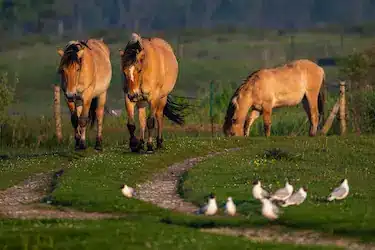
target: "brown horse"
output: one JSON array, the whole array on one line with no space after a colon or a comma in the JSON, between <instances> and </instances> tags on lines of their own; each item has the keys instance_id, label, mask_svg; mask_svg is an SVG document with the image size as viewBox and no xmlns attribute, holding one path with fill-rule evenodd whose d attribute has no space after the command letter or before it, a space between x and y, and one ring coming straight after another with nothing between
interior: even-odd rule
<instances>
[{"instance_id":1,"label":"brown horse","mask_svg":"<svg viewBox=\"0 0 375 250\"><path fill-rule=\"evenodd\" d=\"M86 149L86 127L89 121L91 121L91 127L97 118L97 133L95 149L102 150L102 132L104 111L107 95L107 91L109 87L112 76L112 71L110 59L110 52L108 47L102 40L90 39L87 41L70 41L66 46L64 50L59 49L57 52L61 57L60 64L58 70L61 77L61 85L65 95L67 103L71 113L71 120L75 133L75 149Z\"/></svg>"},{"instance_id":2,"label":"brown horse","mask_svg":"<svg viewBox=\"0 0 375 250\"><path fill-rule=\"evenodd\" d=\"M127 44L124 50L120 50L121 62L121 70L123 74L124 85L125 103L128 116L128 121L127 125L130 135L130 141L129 146L133 152L137 152L143 149L145 129L147 123L148 132L147 151L153 152L152 139L152 133L155 127L155 120L156 118L158 128L157 141L157 148L162 148L163 138L162 139L163 120L163 116L166 115L168 119L180 125L184 124L184 119L182 112L185 107L174 102L169 94L174 89L178 74L178 63L172 48L165 40L156 37L152 38L141 38L139 34L133 33L131 39ZM140 126L140 141L135 135L135 122L134 118L135 106L137 106L138 110ZM151 110L146 122L146 107L148 103Z\"/></svg>"},{"instance_id":3,"label":"brown horse","mask_svg":"<svg viewBox=\"0 0 375 250\"><path fill-rule=\"evenodd\" d=\"M229 104L224 123L223 128L225 136L248 136L250 131L251 126L258 117L263 113L264 128L266 137L270 136L272 109L277 107L294 106L298 104L302 101L310 122L310 136L316 136L319 121L324 115L323 111L324 107L324 93L322 90L325 78L325 73L323 69L312 61L306 60L296 60L276 68L262 69L252 73L235 92ZM252 109L249 116L248 110Z\"/></svg>"}]
</instances>

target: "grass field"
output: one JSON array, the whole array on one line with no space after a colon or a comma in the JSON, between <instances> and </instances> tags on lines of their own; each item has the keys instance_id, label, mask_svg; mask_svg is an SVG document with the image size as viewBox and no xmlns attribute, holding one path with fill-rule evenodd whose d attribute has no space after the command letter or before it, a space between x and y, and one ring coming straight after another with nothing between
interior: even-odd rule
<instances>
[{"instance_id":1,"label":"grass field","mask_svg":"<svg viewBox=\"0 0 375 250\"><path fill-rule=\"evenodd\" d=\"M331 247L308 247L279 244L263 244L251 242L246 239L226 236L219 236L202 233L196 230L178 226L168 226L164 224L140 218L134 219L130 218L125 220L108 220L99 222L71 221L14 221L4 220L0 222L0 242L2 249L10 250L27 249L59 249L80 250L91 249L95 250L106 249L206 249L265 249L339 249Z\"/></svg>"},{"instance_id":2,"label":"grass field","mask_svg":"<svg viewBox=\"0 0 375 250\"><path fill-rule=\"evenodd\" d=\"M189 157L206 154L213 151L219 151L225 148L244 146L249 145L249 141L242 139L203 139L184 137L166 141L166 149L153 155L146 155L128 154L123 147L110 147L104 153L98 154L90 150L84 153L66 152L52 156L13 158L0 162L0 181L2 189L12 186L33 173L65 169L65 173L58 181L57 189L52 193L52 200L55 205L60 205L87 211L121 212L127 215L124 219L93 222L62 220L36 220L32 221L2 220L0 228L0 240L2 249L58 249L101 249L105 247L113 249L142 249L146 248L159 249L173 248L178 249L190 249L194 246L198 249L211 249L235 247L239 249L303 249L308 248L288 245L253 243L241 238L219 236L204 234L188 227L189 222L199 219L203 225L207 222L205 218L184 216L161 209L146 203L134 199L128 200L121 195L119 188L120 184L126 183L132 186L148 179L152 174L165 168L171 164ZM169 218L185 221L185 225L168 225L162 222ZM328 248L316 247L307 249L334 249ZM221 223L231 223L230 219L226 219Z\"/></svg>"},{"instance_id":3,"label":"grass field","mask_svg":"<svg viewBox=\"0 0 375 250\"><path fill-rule=\"evenodd\" d=\"M52 201L54 205L69 207L85 211L116 212L126 213L126 218L92 222L61 220L44 220L32 221L2 220L0 228L0 240L7 249L16 249L27 246L37 246L41 249L99 249L106 247L121 249L124 244L131 249L141 249L145 247L153 249L163 249L175 246L179 249L187 249L192 246L202 249L211 249L235 247L242 249L295 249L286 245L253 243L240 238L209 235L198 232L198 228L227 226L234 227L266 227L270 224L259 214L260 205L251 198L251 183L254 178L260 178L266 187L273 190L283 185L285 178L289 178L296 188L303 184L308 185L309 193L307 201L299 207L286 208L279 221L273 223L290 230L311 229L334 235L349 236L373 242L375 216L372 209L375 190L371 185L375 179L372 169L374 162L372 151L374 144L374 137L353 137L341 138L333 136L328 138L284 137L276 136L268 139L258 137L247 139L202 138L182 137L166 141L166 149L153 155L129 154L124 146L108 147L104 153L96 153L92 150L82 153L78 153L69 151L51 156L13 158L0 162L0 181L2 189L13 185L33 173L65 169L65 173L58 180L57 188L52 193ZM197 204L202 204L206 195L213 191L217 195L219 204L223 205L227 195L233 197L242 216L234 218L226 217L209 217L191 215L187 216L165 210L135 199L125 199L120 192L119 187L123 182L133 186L146 180L153 174L174 163L190 157L197 156L234 147L243 147L240 151L213 158L196 166L185 175L181 193L184 198ZM343 176L348 177L352 192L346 201L329 204L320 201ZM281 160L263 157L264 150L279 148L285 152L285 157Z\"/></svg>"},{"instance_id":4,"label":"grass field","mask_svg":"<svg viewBox=\"0 0 375 250\"><path fill-rule=\"evenodd\" d=\"M204 198L209 192L213 192L217 195L219 203L223 205L228 196L232 196L238 207L239 212L247 218L246 223L252 221L258 224L260 204L251 196L252 182L256 179L260 179L267 190L272 191L285 185L285 180L289 179L296 190L304 184L308 189L308 199L299 207L290 207L283 209L284 213L277 224L296 229L305 229L312 228L333 234L356 236L369 241L375 241L374 232L375 213L373 209L375 193L374 185L375 177L373 170L375 160L373 152L374 137L353 137L344 138L332 136L334 137L314 139L308 138L274 138L267 140L258 138L252 139L244 149L231 155L216 157L195 167L185 176L181 193L187 199L197 204L203 204ZM348 178L350 189L350 194L346 200L327 204L323 199L327 197L333 187L337 186L341 178ZM281 159L267 156L266 151L276 148L283 152Z\"/></svg>"}]
</instances>

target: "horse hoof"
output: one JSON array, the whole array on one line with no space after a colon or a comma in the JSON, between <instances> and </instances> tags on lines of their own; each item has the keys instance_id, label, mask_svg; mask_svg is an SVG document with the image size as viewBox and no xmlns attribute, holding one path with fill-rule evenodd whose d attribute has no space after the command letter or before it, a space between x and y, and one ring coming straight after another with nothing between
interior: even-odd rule
<instances>
[{"instance_id":1,"label":"horse hoof","mask_svg":"<svg viewBox=\"0 0 375 250\"><path fill-rule=\"evenodd\" d=\"M139 152L140 150L140 146L139 148L140 141L135 137L131 137L133 138L130 138L129 146L132 152Z\"/></svg>"},{"instance_id":2,"label":"horse hoof","mask_svg":"<svg viewBox=\"0 0 375 250\"><path fill-rule=\"evenodd\" d=\"M144 150L144 140L141 139L138 144L137 147L139 151Z\"/></svg>"},{"instance_id":3,"label":"horse hoof","mask_svg":"<svg viewBox=\"0 0 375 250\"><path fill-rule=\"evenodd\" d=\"M161 139L157 138L157 149L163 149L163 139Z\"/></svg>"},{"instance_id":4,"label":"horse hoof","mask_svg":"<svg viewBox=\"0 0 375 250\"><path fill-rule=\"evenodd\" d=\"M80 150L85 150L87 147L85 143L86 142L81 141L77 146L76 144L75 150L79 151Z\"/></svg>"},{"instance_id":5,"label":"horse hoof","mask_svg":"<svg viewBox=\"0 0 375 250\"><path fill-rule=\"evenodd\" d=\"M154 152L153 145L151 143L147 143L147 153L153 153Z\"/></svg>"},{"instance_id":6,"label":"horse hoof","mask_svg":"<svg viewBox=\"0 0 375 250\"><path fill-rule=\"evenodd\" d=\"M101 144L100 145L96 144L94 148L95 150L99 151L103 151L103 148Z\"/></svg>"}]
</instances>

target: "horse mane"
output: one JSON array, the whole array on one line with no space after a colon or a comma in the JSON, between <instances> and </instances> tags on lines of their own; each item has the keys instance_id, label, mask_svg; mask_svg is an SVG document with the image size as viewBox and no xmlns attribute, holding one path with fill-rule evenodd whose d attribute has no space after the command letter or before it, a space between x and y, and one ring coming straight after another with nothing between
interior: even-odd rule
<instances>
[{"instance_id":1,"label":"horse mane","mask_svg":"<svg viewBox=\"0 0 375 250\"><path fill-rule=\"evenodd\" d=\"M139 52L143 50L143 49L140 42L141 42L144 40L150 41L154 38L152 37L141 37L140 40L142 41L136 40L130 40L125 47L123 51L124 51L124 55L122 57L122 62L124 66L129 66L135 63L137 58L136 57Z\"/></svg>"},{"instance_id":2,"label":"horse mane","mask_svg":"<svg viewBox=\"0 0 375 250\"><path fill-rule=\"evenodd\" d=\"M236 90L232 96L230 100L225 118L225 123L227 123L232 120L233 117L237 108L238 108L236 99L239 94L245 87L247 83L252 80L252 82L254 82L258 79L253 78L257 75L256 74L261 70L257 70L253 72L244 79L242 83Z\"/></svg>"},{"instance_id":3,"label":"horse mane","mask_svg":"<svg viewBox=\"0 0 375 250\"><path fill-rule=\"evenodd\" d=\"M65 66L69 66L73 64L73 63L77 63L80 64L81 62L82 61L78 58L78 54L77 53L84 47L86 47L91 50L86 41L80 40L82 41L70 41L66 46L64 50L64 54L61 59L59 67L59 72L61 72L62 68Z\"/></svg>"}]
</instances>

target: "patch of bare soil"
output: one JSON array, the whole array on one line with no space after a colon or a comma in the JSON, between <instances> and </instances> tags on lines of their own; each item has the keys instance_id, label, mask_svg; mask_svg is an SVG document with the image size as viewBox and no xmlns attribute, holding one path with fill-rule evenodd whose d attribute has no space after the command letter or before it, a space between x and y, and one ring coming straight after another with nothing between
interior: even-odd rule
<instances>
[{"instance_id":1,"label":"patch of bare soil","mask_svg":"<svg viewBox=\"0 0 375 250\"><path fill-rule=\"evenodd\" d=\"M68 208L58 209L55 207L47 205L42 206L39 202L47 195L51 188L52 179L55 176L51 173L37 174L32 176L19 184L0 192L0 217L23 219L46 219L50 218L73 219L94 219L115 218L119 217L113 214L92 213L77 211Z\"/></svg>"}]
</instances>

